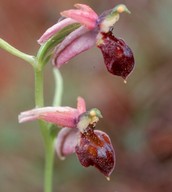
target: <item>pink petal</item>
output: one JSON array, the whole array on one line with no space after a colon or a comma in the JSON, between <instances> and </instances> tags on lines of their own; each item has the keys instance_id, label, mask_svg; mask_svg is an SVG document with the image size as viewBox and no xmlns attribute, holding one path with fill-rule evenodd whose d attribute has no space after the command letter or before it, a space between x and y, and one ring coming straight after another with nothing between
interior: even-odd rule
<instances>
[{"instance_id":1,"label":"pink petal","mask_svg":"<svg viewBox=\"0 0 172 192\"><path fill-rule=\"evenodd\" d=\"M96 21L98 19L98 15L96 14L92 8L87 5L83 4L75 4L74 6L79 9L90 13L94 19L95 17Z\"/></svg>"},{"instance_id":2,"label":"pink petal","mask_svg":"<svg viewBox=\"0 0 172 192\"><path fill-rule=\"evenodd\" d=\"M54 60L53 62L58 68L62 65L67 62L74 57L82 52L87 50L94 46L96 41L96 33L92 32L94 31L90 31L81 36L75 40L69 45L58 55L55 54Z\"/></svg>"},{"instance_id":3,"label":"pink petal","mask_svg":"<svg viewBox=\"0 0 172 192\"><path fill-rule=\"evenodd\" d=\"M27 122L28 121L32 121L38 119L46 121L52 123L56 124L59 126L74 128L76 127L77 121L79 114L78 110L70 107L44 107L42 108L38 108L23 112L19 115L19 123Z\"/></svg>"},{"instance_id":4,"label":"pink petal","mask_svg":"<svg viewBox=\"0 0 172 192\"><path fill-rule=\"evenodd\" d=\"M78 4L74 4L74 8L75 7L81 10L89 12L94 12L92 8L85 4L81 4L77 3Z\"/></svg>"},{"instance_id":5,"label":"pink petal","mask_svg":"<svg viewBox=\"0 0 172 192\"><path fill-rule=\"evenodd\" d=\"M49 28L45 31L43 35L39 38L38 43L41 44L45 43L46 41L59 31L63 28L73 23L77 23L78 22L70 18L65 18L67 19L62 20Z\"/></svg>"},{"instance_id":6,"label":"pink petal","mask_svg":"<svg viewBox=\"0 0 172 192\"><path fill-rule=\"evenodd\" d=\"M82 97L78 97L77 102L77 107L79 114L81 114L85 112L86 112L86 106L85 101Z\"/></svg>"},{"instance_id":7,"label":"pink petal","mask_svg":"<svg viewBox=\"0 0 172 192\"><path fill-rule=\"evenodd\" d=\"M97 14L95 18L95 12L94 14L91 12L89 12L82 10L71 9L66 11L61 12L61 14L62 16L70 18L75 20L80 23L84 25L89 29L91 30L95 28L97 19L98 19L98 18Z\"/></svg>"},{"instance_id":8,"label":"pink petal","mask_svg":"<svg viewBox=\"0 0 172 192\"><path fill-rule=\"evenodd\" d=\"M75 152L75 147L77 144L77 139L78 133L77 135L78 130L76 129L63 128L63 130L62 128L58 134L56 141L55 147L57 154L60 157L58 158L64 159L64 157Z\"/></svg>"}]
</instances>

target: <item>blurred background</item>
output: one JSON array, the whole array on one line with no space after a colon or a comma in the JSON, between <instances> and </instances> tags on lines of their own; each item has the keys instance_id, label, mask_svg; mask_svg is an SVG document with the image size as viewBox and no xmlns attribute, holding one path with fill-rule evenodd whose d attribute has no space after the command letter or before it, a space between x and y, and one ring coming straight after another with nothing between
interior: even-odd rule
<instances>
[{"instance_id":1,"label":"blurred background","mask_svg":"<svg viewBox=\"0 0 172 192\"><path fill-rule=\"evenodd\" d=\"M120 3L125 3L133 14L122 14L120 20L115 26L114 32L117 37L121 37L127 42L134 52L136 63L135 70L129 78L127 84L124 84L122 79L107 73L100 50L94 48L73 59L68 65L64 65L61 69L64 80L64 88L63 105L76 106L76 99L79 94L86 99L88 109L95 107L100 109L104 117L97 127L109 134L115 148L117 161L115 170L109 183L95 168L84 168L79 164L75 154L69 157L64 161L60 161L56 156L54 172L54 191L63 192L84 192L88 191L93 192L172 192L172 186L172 64L172 0L139 0L135 1L129 0L81 0L78 2L90 5L98 14ZM20 112L34 107L34 78L32 69L28 64L0 49L0 174L0 192L12 192L43 192L43 184L44 148L37 122L32 123L18 124L17 117ZM66 9L72 8L74 3L79 3L75 0L14 0L0 0L0 37L19 49L30 54L35 54L39 47L36 41L47 28L55 23L60 16L59 12ZM51 63L45 69L45 99L46 105L51 105L54 91L54 82Z\"/></svg>"}]
</instances>

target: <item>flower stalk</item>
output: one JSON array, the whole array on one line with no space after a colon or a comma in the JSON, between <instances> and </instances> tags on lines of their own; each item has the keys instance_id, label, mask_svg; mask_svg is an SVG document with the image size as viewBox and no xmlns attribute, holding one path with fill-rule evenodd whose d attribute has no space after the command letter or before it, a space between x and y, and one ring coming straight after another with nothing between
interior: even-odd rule
<instances>
[{"instance_id":1,"label":"flower stalk","mask_svg":"<svg viewBox=\"0 0 172 192\"><path fill-rule=\"evenodd\" d=\"M53 102L53 106L60 106L62 102L63 90L63 78L59 70L58 69L54 69L53 71L55 80L55 90Z\"/></svg>"},{"instance_id":2,"label":"flower stalk","mask_svg":"<svg viewBox=\"0 0 172 192\"><path fill-rule=\"evenodd\" d=\"M0 37L0 48L1 48L13 55L20 58L29 63L30 63L33 67L35 63L35 59L36 60L34 56L30 55L27 54L20 51L14 47L12 46L8 43L2 39Z\"/></svg>"},{"instance_id":3,"label":"flower stalk","mask_svg":"<svg viewBox=\"0 0 172 192\"><path fill-rule=\"evenodd\" d=\"M34 68L35 82L35 106L38 107L43 107L44 105L43 89L43 70L37 69L37 67Z\"/></svg>"},{"instance_id":4,"label":"flower stalk","mask_svg":"<svg viewBox=\"0 0 172 192\"><path fill-rule=\"evenodd\" d=\"M45 159L44 178L44 192L52 192L52 184L53 174L54 154L54 142L55 138L54 135L51 134L51 128L53 128L53 124L49 124L41 120L39 120L39 124L43 138L44 138L45 152ZM44 87L43 71L44 65L41 64L43 63L37 63L37 66L36 64L34 69L35 75L35 105L37 108L45 106L44 105ZM59 71L54 72L56 88L55 91L54 103L55 105L59 105L61 104L63 87L63 82L62 77Z\"/></svg>"},{"instance_id":5,"label":"flower stalk","mask_svg":"<svg viewBox=\"0 0 172 192\"><path fill-rule=\"evenodd\" d=\"M45 148L45 164L44 181L44 192L52 192L52 184L53 172L54 156L55 153L54 148L54 138L51 138L51 135L49 134L48 142L46 143Z\"/></svg>"},{"instance_id":6,"label":"flower stalk","mask_svg":"<svg viewBox=\"0 0 172 192\"><path fill-rule=\"evenodd\" d=\"M0 48L1 48L13 55L22 59L28 63L31 64L34 70L35 84L35 106L36 108L43 107L44 105L44 77L43 79L44 74L43 73L44 67L43 63L34 56L24 53L20 51L2 39L0 39ZM43 136L45 148L45 159L44 180L44 192L52 192L52 184L53 172L54 152L54 142L55 138L51 130L53 128L52 124L49 124L41 120L39 120L39 124L42 136ZM54 71L55 81L56 88L55 90L54 105L60 105L61 103L63 88L63 82L62 77L59 70ZM42 55L41 51L39 49L39 54Z\"/></svg>"},{"instance_id":7,"label":"flower stalk","mask_svg":"<svg viewBox=\"0 0 172 192\"><path fill-rule=\"evenodd\" d=\"M50 133L48 126L48 124L40 120L39 123L39 124L44 141L45 151L45 155L44 180L44 192L51 192L52 190L52 186L53 168L54 151L54 147L53 145L54 141L51 137ZM35 70L35 106L38 107L42 107L44 106L43 87L43 70L39 70L41 69L35 67L34 72Z\"/></svg>"}]
</instances>

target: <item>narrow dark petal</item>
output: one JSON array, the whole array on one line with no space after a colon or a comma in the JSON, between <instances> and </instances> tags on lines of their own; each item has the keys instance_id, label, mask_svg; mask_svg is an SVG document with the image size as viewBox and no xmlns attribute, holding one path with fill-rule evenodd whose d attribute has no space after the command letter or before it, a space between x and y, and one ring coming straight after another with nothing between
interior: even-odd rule
<instances>
[{"instance_id":1,"label":"narrow dark petal","mask_svg":"<svg viewBox=\"0 0 172 192\"><path fill-rule=\"evenodd\" d=\"M79 142L76 147L76 153L81 164L86 167L90 166L94 166L102 173L107 177L109 177L114 169L115 165L115 155L113 147L111 143L110 139L106 133L97 130L93 131L93 129L89 127L87 131L85 133L81 133L80 135Z\"/></svg>"},{"instance_id":2,"label":"narrow dark petal","mask_svg":"<svg viewBox=\"0 0 172 192\"><path fill-rule=\"evenodd\" d=\"M104 58L105 64L109 72L115 75L120 76L125 79L127 78L127 77L132 71L134 67L134 57L132 51L126 43L121 39L119 39L114 36L113 35L111 31L107 33L102 33L101 39L97 40L99 41L97 45L101 50Z\"/></svg>"}]
</instances>

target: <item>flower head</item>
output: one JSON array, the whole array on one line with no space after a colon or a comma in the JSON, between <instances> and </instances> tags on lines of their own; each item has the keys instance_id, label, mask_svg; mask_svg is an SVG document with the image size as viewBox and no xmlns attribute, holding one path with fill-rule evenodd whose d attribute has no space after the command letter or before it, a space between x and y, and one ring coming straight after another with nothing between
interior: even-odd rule
<instances>
[{"instance_id":1,"label":"flower head","mask_svg":"<svg viewBox=\"0 0 172 192\"><path fill-rule=\"evenodd\" d=\"M134 68L134 59L133 54L130 48L126 44L123 40L119 39L112 34L112 32L114 25L119 19L119 14L123 12L129 12L126 6L122 4L115 7L114 8L103 13L99 17L89 6L82 4L75 4L76 9L72 9L61 12L63 19L58 22L58 23L51 27L42 35L38 41L40 44L44 44L60 32L65 29L71 28L77 23L81 24L74 29L70 31L62 40L58 41L54 48L53 57L53 62L55 66L60 67L74 57L82 52L87 50L96 45L100 48L103 54L105 63L108 71L115 75L122 76L125 80ZM107 54L108 51L111 54ZM116 62L112 62L113 59ZM51 41L54 43L54 40Z\"/></svg>"},{"instance_id":2,"label":"flower head","mask_svg":"<svg viewBox=\"0 0 172 192\"><path fill-rule=\"evenodd\" d=\"M83 98L79 97L78 99L77 108L65 107L48 107L38 108L23 112L19 116L19 121L20 123L28 121L32 121L38 119L46 121L57 125L57 126L62 128L57 135L55 147L57 152L58 156L62 159L69 154L76 153L77 156L81 164L86 167L90 166L94 166L108 178L112 172L114 168L115 164L115 155L114 150L109 137L107 134L99 130L95 130L96 125L100 118L102 118L101 112L98 109L94 108L88 111L86 109L85 102Z\"/></svg>"}]
</instances>

